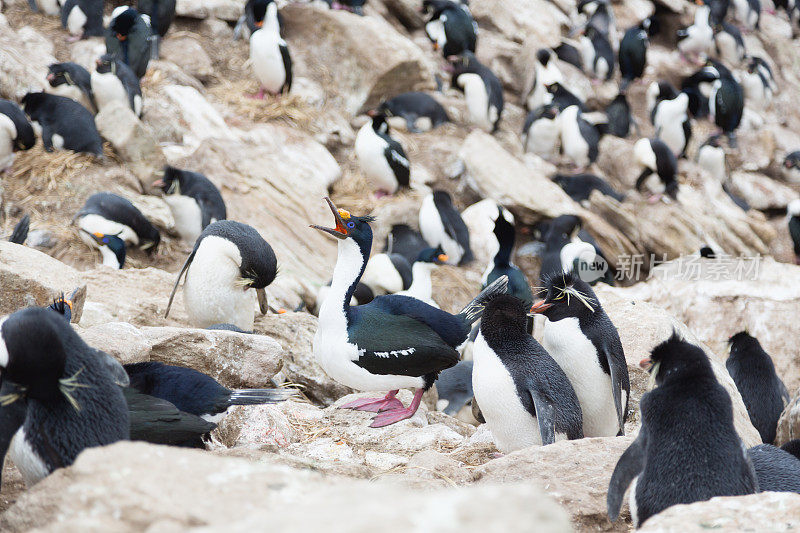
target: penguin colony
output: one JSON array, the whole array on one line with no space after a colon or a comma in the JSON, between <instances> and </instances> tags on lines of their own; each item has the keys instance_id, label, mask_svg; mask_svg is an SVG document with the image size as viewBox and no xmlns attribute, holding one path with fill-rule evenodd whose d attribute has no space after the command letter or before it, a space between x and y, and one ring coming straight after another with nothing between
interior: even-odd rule
<instances>
[{"instance_id":1,"label":"penguin colony","mask_svg":"<svg viewBox=\"0 0 800 533\"><path fill-rule=\"evenodd\" d=\"M314 359L330 378L357 391L382 393L337 404L339 408L371 413L373 429L415 418L425 392L436 386L439 410L454 417L470 410L486 423L501 454L565 440L638 434L616 464L606 493L609 520L618 520L627 491L631 519L636 528L671 505L766 491L800 492L800 442L774 447L778 419L791 398L768 353L748 331L732 332L726 367L764 444L745 450L733 424L731 397L714 375L707 351L675 332L641 358L652 384L639 401L639 427L631 427L631 379L618 329L605 312L593 284L614 284L613 270L587 280L584 267L607 259L582 217L567 213L523 225L508 208L489 198L483 223L491 254L483 269L482 285L456 314L439 308L435 272L439 268L464 272L476 266L474 230L462 217L460 188L429 187L416 180L411 136L439 128L476 128L500 137L508 93L508 76L481 56L481 33L466 1L423 0L418 8L440 72L435 77L440 93L388 91L366 114L350 150L368 188L359 192L370 199L423 191L418 208L390 227L381 253L372 247L379 220L367 213L354 214L326 198L334 226L310 226L337 240L337 254L329 283L320 286L314 307L319 319L313 343ZM684 165L691 158L745 212L750 207L730 192L727 157L740 149L736 133L744 123L752 128L780 88L770 56L749 55L743 33L760 32L760 2L698 0L690 24L668 35L677 18L658 5L649 16L618 32L613 6L606 0L581 0L574 15L573 27L556 47L539 49L530 59L531 76L519 98L528 112L518 139L519 149L557 164L562 172L550 177L573 201L589 209L596 194L618 203L642 200L640 210L681 201ZM292 389L230 389L192 368L149 362L124 365L85 343L71 325L72 300L64 296L0 317L0 458L10 458L29 485L70 464L83 449L128 439L205 449L211 432L232 406L281 402L295 395ZM191 326L258 335L257 314L276 313L265 292L280 275L280 256L258 231L225 206L224 175L210 175L168 165L149 184L163 199L175 222L171 235L146 215L146 202L107 191L93 192L71 220L75 233L111 269L123 269L131 256L154 263L164 254L162 241L182 243L187 252L170 295L164 294L166 318L179 288ZM0 100L0 170L13 171L16 152L32 149L40 138L45 151L66 150L106 158L93 115L120 104L143 117L143 80L176 18L174 0L141 1L108 11L97 0L30 1L31 8L59 18L71 40L101 37L107 52L95 58L90 71L73 61L50 64L42 92L30 91L16 101ZM292 40L275 0L247 0L234 34L249 39L248 67L259 86L255 99L280 102L293 94ZM626 155L639 174L627 190L619 192L596 173L605 135L633 139ZM669 45L692 69L683 78L665 74L645 87L640 80L654 77L647 57L651 41ZM537 277L513 262L518 238L534 241L540 267ZM787 204L785 231L800 265L800 198ZM779 164L786 181L800 181L800 151L787 154ZM355 17L372 16L364 1L324 2ZM33 220L26 213L5 240L24 246ZM613 84L616 94L605 101L585 89ZM445 83L463 106L463 113L454 113L443 94ZM401 388L415 389L411 403L406 407L396 396ZM649 125L637 123L632 107L644 108ZM706 245L697 253L713 262L716 248ZM798 7L778 4L796 24ZM692 132L713 130L703 143Z\"/></svg>"}]
</instances>

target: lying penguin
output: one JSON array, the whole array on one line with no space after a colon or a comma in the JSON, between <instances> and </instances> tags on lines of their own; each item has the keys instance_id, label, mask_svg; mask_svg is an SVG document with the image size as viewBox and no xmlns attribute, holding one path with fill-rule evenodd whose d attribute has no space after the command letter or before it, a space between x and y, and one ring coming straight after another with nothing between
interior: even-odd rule
<instances>
[{"instance_id":1,"label":"lying penguin","mask_svg":"<svg viewBox=\"0 0 800 533\"><path fill-rule=\"evenodd\" d=\"M169 206L175 220L175 229L184 241L194 243L208 224L228 218L223 198L215 185L202 174L166 166L162 178L153 183L153 187L160 188L164 194L164 200Z\"/></svg>"},{"instance_id":2,"label":"lying penguin","mask_svg":"<svg viewBox=\"0 0 800 533\"><path fill-rule=\"evenodd\" d=\"M50 152L56 149L64 149L80 152L90 153L99 156L103 156L102 140L95 125L94 119L89 111L79 103L69 98L40 92L26 94L21 101L25 111L34 123L34 128L37 122L41 130L41 136L45 150Z\"/></svg>"}]
</instances>

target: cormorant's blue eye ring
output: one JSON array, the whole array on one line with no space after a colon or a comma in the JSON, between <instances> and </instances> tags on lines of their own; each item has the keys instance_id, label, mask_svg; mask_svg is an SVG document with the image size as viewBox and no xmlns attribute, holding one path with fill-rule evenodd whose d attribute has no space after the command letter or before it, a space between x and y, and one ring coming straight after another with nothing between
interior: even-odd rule
<instances>
[{"instance_id":1,"label":"cormorant's blue eye ring","mask_svg":"<svg viewBox=\"0 0 800 533\"><path fill-rule=\"evenodd\" d=\"M347 223L347 227L352 229L353 228L355 227L355 223L351 221Z\"/></svg>"}]
</instances>

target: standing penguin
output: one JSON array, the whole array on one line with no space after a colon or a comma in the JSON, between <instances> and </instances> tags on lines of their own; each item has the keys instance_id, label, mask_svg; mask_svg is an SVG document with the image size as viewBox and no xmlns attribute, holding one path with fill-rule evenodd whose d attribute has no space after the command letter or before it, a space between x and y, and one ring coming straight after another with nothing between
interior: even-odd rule
<instances>
[{"instance_id":1,"label":"standing penguin","mask_svg":"<svg viewBox=\"0 0 800 533\"><path fill-rule=\"evenodd\" d=\"M578 106L569 106L561 112L559 120L561 128L561 144L563 154L569 162L579 168L585 168L597 160L599 143L601 136L596 126L584 119Z\"/></svg>"},{"instance_id":2,"label":"standing penguin","mask_svg":"<svg viewBox=\"0 0 800 533\"><path fill-rule=\"evenodd\" d=\"M0 172L10 168L13 163L16 151L28 150L36 144L36 138L34 130L24 113L16 104L8 100L0 99Z\"/></svg>"},{"instance_id":3,"label":"standing penguin","mask_svg":"<svg viewBox=\"0 0 800 533\"><path fill-rule=\"evenodd\" d=\"M656 174L661 183L661 187L655 186L649 187L654 195L649 200L658 201L661 197L662 193L666 193L672 200L677 200L678 189L677 172L677 160L674 154L664 142L658 139L648 139L644 138L636 142L634 146L634 161L644 169L636 180L635 189L640 192L647 179Z\"/></svg>"},{"instance_id":4,"label":"standing penguin","mask_svg":"<svg viewBox=\"0 0 800 533\"><path fill-rule=\"evenodd\" d=\"M383 114L387 117L399 117L405 120L407 132L418 133L430 130L451 121L443 106L427 93L416 92L403 93L381 103L377 110L379 114Z\"/></svg>"},{"instance_id":5,"label":"standing penguin","mask_svg":"<svg viewBox=\"0 0 800 533\"><path fill-rule=\"evenodd\" d=\"M422 251L412 266L412 282L408 289L403 290L396 293L397 295L408 296L424 302L436 308L441 307L432 299L432 293L431 272L439 265L446 264L448 257L442 250L440 246L436 248L428 248Z\"/></svg>"},{"instance_id":6,"label":"standing penguin","mask_svg":"<svg viewBox=\"0 0 800 533\"><path fill-rule=\"evenodd\" d=\"M545 283L552 278L561 274L567 265L563 265L561 261L561 253L563 248L576 239L581 227L581 221L576 215L562 215L548 222L546 229L542 232L545 245L544 250L541 255L541 264L539 276L540 283Z\"/></svg>"},{"instance_id":7,"label":"standing penguin","mask_svg":"<svg viewBox=\"0 0 800 533\"><path fill-rule=\"evenodd\" d=\"M736 26L727 22L724 22L714 27L714 39L716 54L720 60L733 65L738 65L743 61L746 55L745 44L740 31Z\"/></svg>"},{"instance_id":8,"label":"standing penguin","mask_svg":"<svg viewBox=\"0 0 800 533\"><path fill-rule=\"evenodd\" d=\"M502 276L506 276L508 280L508 294L517 298L529 309L533 303L533 295L526 276L511 260L516 235L514 225L506 217L506 211L502 206L498 206L498 213L493 232L499 242L499 248L483 279L483 287L486 287Z\"/></svg>"},{"instance_id":9,"label":"standing penguin","mask_svg":"<svg viewBox=\"0 0 800 533\"><path fill-rule=\"evenodd\" d=\"M536 51L536 60L534 64L534 81L533 86L526 100L526 105L528 110L535 110L541 106L551 103L553 96L547 89L551 84L563 82L563 76L556 63L556 54L549 49L543 48Z\"/></svg>"},{"instance_id":10,"label":"standing penguin","mask_svg":"<svg viewBox=\"0 0 800 533\"><path fill-rule=\"evenodd\" d=\"M384 251L389 254L398 254L403 256L410 264L414 262L421 251L430 247L421 234L406 224L396 224L392 226L384 247Z\"/></svg>"},{"instance_id":11,"label":"standing penguin","mask_svg":"<svg viewBox=\"0 0 800 533\"><path fill-rule=\"evenodd\" d=\"M787 207L788 229L793 242L793 247L795 255L795 263L800 265L800 199L796 199L791 201Z\"/></svg>"},{"instance_id":12,"label":"standing penguin","mask_svg":"<svg viewBox=\"0 0 800 533\"><path fill-rule=\"evenodd\" d=\"M362 126L357 135L354 148L361 168L367 180L379 195L396 193L399 188L410 188L410 163L401 144L390 136L389 127L385 114L375 111L369 111L370 120Z\"/></svg>"},{"instance_id":13,"label":"standing penguin","mask_svg":"<svg viewBox=\"0 0 800 533\"><path fill-rule=\"evenodd\" d=\"M425 31L435 50L441 49L444 57L454 56L466 51L474 53L476 49L477 33L477 26L468 9L464 9L459 3L448 0L424 0L422 6L423 13L431 15L425 26Z\"/></svg>"},{"instance_id":14,"label":"standing penguin","mask_svg":"<svg viewBox=\"0 0 800 533\"><path fill-rule=\"evenodd\" d=\"M69 62L63 63L55 63L48 66L48 71L47 80L50 87L46 92L70 98L78 102L91 111L95 113L98 111L92 90L90 73L83 67L75 63Z\"/></svg>"},{"instance_id":15,"label":"standing penguin","mask_svg":"<svg viewBox=\"0 0 800 533\"><path fill-rule=\"evenodd\" d=\"M80 152L90 153L99 156L103 155L102 141L95 125L94 119L90 112L80 104L72 99L42 92L28 93L22 99L24 110L34 124L38 123L41 130L41 137L45 150L50 152L56 149L64 149Z\"/></svg>"},{"instance_id":16,"label":"standing penguin","mask_svg":"<svg viewBox=\"0 0 800 533\"><path fill-rule=\"evenodd\" d=\"M560 146L561 130L559 119L559 111L557 106L553 104L547 104L535 109L527 115L523 128L522 139L525 152L533 153L547 160L552 160L556 158Z\"/></svg>"},{"instance_id":17,"label":"standing penguin","mask_svg":"<svg viewBox=\"0 0 800 533\"><path fill-rule=\"evenodd\" d=\"M156 59L159 57L160 43L160 39L164 37L169 29L175 18L176 6L176 0L137 0L137 8L138 12L149 17L150 21L150 26L152 31L151 44L152 59Z\"/></svg>"},{"instance_id":18,"label":"standing penguin","mask_svg":"<svg viewBox=\"0 0 800 533\"><path fill-rule=\"evenodd\" d=\"M58 314L44 308L27 308L0 319L0 371L3 377L0 393L4 400L0 412L0 464L7 452L28 486L36 483L57 469L71 465L83 450L90 447L106 445L129 438L129 419L125 399L105 363Z\"/></svg>"},{"instance_id":19,"label":"standing penguin","mask_svg":"<svg viewBox=\"0 0 800 533\"><path fill-rule=\"evenodd\" d=\"M755 30L759 28L761 7L761 3L760 0L732 0L736 18L742 23L747 30Z\"/></svg>"},{"instance_id":20,"label":"standing penguin","mask_svg":"<svg viewBox=\"0 0 800 533\"><path fill-rule=\"evenodd\" d=\"M650 26L650 18L643 21L638 25L628 29L624 35L619 47L618 58L622 81L621 79L620 90L624 91L631 82L636 79L642 77L647 61L647 49L649 44L648 35L648 30Z\"/></svg>"},{"instance_id":21,"label":"standing penguin","mask_svg":"<svg viewBox=\"0 0 800 533\"><path fill-rule=\"evenodd\" d=\"M113 9L111 21L105 32L105 41L108 54L114 54L133 70L137 77L141 78L145 75L151 55L151 30L149 25L135 9L124 5Z\"/></svg>"},{"instance_id":22,"label":"standing penguin","mask_svg":"<svg viewBox=\"0 0 800 533\"><path fill-rule=\"evenodd\" d=\"M66 29L72 36L72 40L82 39L93 36L103 36L103 0L66 0L61 9L61 19L62 27Z\"/></svg>"},{"instance_id":23,"label":"standing penguin","mask_svg":"<svg viewBox=\"0 0 800 533\"><path fill-rule=\"evenodd\" d=\"M697 163L719 182L722 183L726 180L727 173L726 166L726 155L724 150L721 145L721 135L711 135L699 148L697 154Z\"/></svg>"},{"instance_id":24,"label":"standing penguin","mask_svg":"<svg viewBox=\"0 0 800 533\"><path fill-rule=\"evenodd\" d=\"M125 105L130 107L137 117L141 117L142 111L142 94L139 80L130 67L121 61L114 54L105 54L96 60L96 69L91 75L91 87L98 110L101 111L114 102L121 102Z\"/></svg>"},{"instance_id":25,"label":"standing penguin","mask_svg":"<svg viewBox=\"0 0 800 533\"><path fill-rule=\"evenodd\" d=\"M747 68L742 79L742 86L746 100L758 106L767 106L771 101L773 96L777 89L773 75L772 70L767 62L760 57L754 56L748 58Z\"/></svg>"},{"instance_id":26,"label":"standing penguin","mask_svg":"<svg viewBox=\"0 0 800 533\"><path fill-rule=\"evenodd\" d=\"M496 75L487 67L480 63L472 52L466 51L457 56L449 56L448 58L453 69L452 86L462 90L465 96L470 122L485 131L493 133L497 131L503 110L504 104L502 85Z\"/></svg>"},{"instance_id":27,"label":"standing penguin","mask_svg":"<svg viewBox=\"0 0 800 533\"><path fill-rule=\"evenodd\" d=\"M757 339L743 330L729 338L730 353L726 362L726 367L742 397L751 421L758 431L764 443L772 444L775 439L778 420L787 404L791 399L785 385L776 373L772 359L763 349Z\"/></svg>"},{"instance_id":28,"label":"standing penguin","mask_svg":"<svg viewBox=\"0 0 800 533\"><path fill-rule=\"evenodd\" d=\"M608 517L614 522L619 514L625 490L632 484L629 499L634 526L638 528L650 517L674 505L704 501L716 496L733 496L756 493L759 489L754 469L735 430L730 396L717 380L707 356L700 348L683 340L676 334L654 348L648 358L643 359L640 365L648 370L658 386L642 396L640 403L642 425L638 436L619 459L610 480L607 498Z\"/></svg>"},{"instance_id":29,"label":"standing penguin","mask_svg":"<svg viewBox=\"0 0 800 533\"><path fill-rule=\"evenodd\" d=\"M589 285L572 272L554 276L546 283L546 298L532 307L531 312L543 314L547 319L544 329L542 345L565 372L579 399L583 416L583 433L587 437L624 435L624 424L627 419L628 403L630 395L630 382L623 348L616 329Z\"/></svg>"},{"instance_id":30,"label":"standing penguin","mask_svg":"<svg viewBox=\"0 0 800 533\"><path fill-rule=\"evenodd\" d=\"M445 191L437 190L424 198L419 213L419 225L422 236L431 246L440 246L448 257L448 264L457 265L465 265L474 259L470 244L469 231L460 214L453 205L451 196Z\"/></svg>"},{"instance_id":31,"label":"standing penguin","mask_svg":"<svg viewBox=\"0 0 800 533\"><path fill-rule=\"evenodd\" d=\"M706 5L700 5L695 12L694 23L687 28L678 31L678 41L677 45L678 49L684 57L691 56L704 61L714 44L714 31L709 21L710 13L710 8Z\"/></svg>"},{"instance_id":32,"label":"standing penguin","mask_svg":"<svg viewBox=\"0 0 800 533\"><path fill-rule=\"evenodd\" d=\"M186 274L183 291L185 308L193 327L206 327L216 324L232 324L245 331L252 331L255 315L254 304L257 297L261 313L265 314L269 308L265 288L275 279L277 272L277 263L275 255L271 247L253 227L237 222L224 220L212 223L204 229L178 275L170 297L164 317L168 315L174 296L182 277Z\"/></svg>"},{"instance_id":33,"label":"standing penguin","mask_svg":"<svg viewBox=\"0 0 800 533\"><path fill-rule=\"evenodd\" d=\"M558 440L584 438L581 404L565 373L542 346L526 330L527 308L520 299L507 295L500 295L487 302L480 325L480 331L473 348L473 392L496 444L501 453L508 453L530 446L551 444Z\"/></svg>"},{"instance_id":34,"label":"standing penguin","mask_svg":"<svg viewBox=\"0 0 800 533\"><path fill-rule=\"evenodd\" d=\"M585 106L582 100L563 86L560 82L556 82L546 86L546 90L551 96L551 103L557 107L560 112L571 106L577 106L581 111L585 111Z\"/></svg>"},{"instance_id":35,"label":"standing penguin","mask_svg":"<svg viewBox=\"0 0 800 533\"><path fill-rule=\"evenodd\" d=\"M584 34L580 39L582 58L585 71L596 80L607 81L613 76L615 65L613 49L606 35L592 26L588 26L585 30Z\"/></svg>"},{"instance_id":36,"label":"standing penguin","mask_svg":"<svg viewBox=\"0 0 800 533\"><path fill-rule=\"evenodd\" d=\"M744 104L744 93L741 85L736 81L732 75L724 75L719 79L713 82L711 95L709 97L709 110L714 122L728 138L730 148L736 148L736 136L735 132L742 120Z\"/></svg>"},{"instance_id":37,"label":"standing penguin","mask_svg":"<svg viewBox=\"0 0 800 533\"><path fill-rule=\"evenodd\" d=\"M620 91L616 97L609 103L605 110L608 123L608 133L621 138L625 138L630 134L631 123L634 121L625 91Z\"/></svg>"},{"instance_id":38,"label":"standing penguin","mask_svg":"<svg viewBox=\"0 0 800 533\"><path fill-rule=\"evenodd\" d=\"M650 117L656 131L656 137L662 140L672 151L677 158L684 155L692 133L689 115L690 96L683 92L678 92L669 82L653 82L648 89L647 98L649 103Z\"/></svg>"},{"instance_id":39,"label":"standing penguin","mask_svg":"<svg viewBox=\"0 0 800 533\"><path fill-rule=\"evenodd\" d=\"M151 184L163 191L165 201L169 206L175 220L175 228L183 240L193 244L208 225L219 220L223 220L227 218L225 203L217 187L202 174L180 169L170 166L166 166L163 173L163 177Z\"/></svg>"},{"instance_id":40,"label":"standing penguin","mask_svg":"<svg viewBox=\"0 0 800 533\"><path fill-rule=\"evenodd\" d=\"M288 94L291 89L292 81L292 63L287 44L281 37L279 24L277 2L264 0L255 0L253 8L254 12L256 30L252 34L250 38L250 61L261 87L256 97L262 99L266 91L273 95Z\"/></svg>"},{"instance_id":41,"label":"standing penguin","mask_svg":"<svg viewBox=\"0 0 800 533\"><path fill-rule=\"evenodd\" d=\"M122 268L122 260L118 266L113 263L113 257L96 241L97 234L108 236L114 236L125 243L133 245L152 254L156 250L160 242L160 235L158 231L142 213L128 200L118 195L106 192L100 192L89 197L82 208L78 211L73 220L82 231L81 236L89 245L99 247L104 259L104 264L118 268Z\"/></svg>"}]
</instances>

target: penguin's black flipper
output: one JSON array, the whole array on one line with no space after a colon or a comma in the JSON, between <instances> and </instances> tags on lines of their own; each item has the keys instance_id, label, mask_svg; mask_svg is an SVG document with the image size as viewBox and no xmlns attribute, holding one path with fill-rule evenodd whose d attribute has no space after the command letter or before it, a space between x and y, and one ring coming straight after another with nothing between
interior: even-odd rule
<instances>
[{"instance_id":1,"label":"penguin's black flipper","mask_svg":"<svg viewBox=\"0 0 800 533\"><path fill-rule=\"evenodd\" d=\"M15 226L13 231L8 241L17 244L23 245L27 239L28 234L30 225L30 217L27 213Z\"/></svg>"},{"instance_id":2,"label":"penguin's black flipper","mask_svg":"<svg viewBox=\"0 0 800 533\"><path fill-rule=\"evenodd\" d=\"M205 448L203 437L217 426L197 416L178 410L172 403L155 397L140 393L132 388L122 388L128 406L130 419L130 439L148 442L155 444L162 444L175 446Z\"/></svg>"},{"instance_id":3,"label":"penguin's black flipper","mask_svg":"<svg viewBox=\"0 0 800 533\"><path fill-rule=\"evenodd\" d=\"M555 442L555 409L553 403L546 398L533 388L529 387L528 391L533 400L535 410L543 446L551 444Z\"/></svg>"},{"instance_id":4,"label":"penguin's black flipper","mask_svg":"<svg viewBox=\"0 0 800 533\"><path fill-rule=\"evenodd\" d=\"M607 499L607 512L610 520L613 522L619 517L622 501L626 490L633 480L640 474L644 467L645 455L645 441L644 432L640 432L639 436L627 449L621 456L616 465L609 484Z\"/></svg>"},{"instance_id":5,"label":"penguin's black flipper","mask_svg":"<svg viewBox=\"0 0 800 533\"><path fill-rule=\"evenodd\" d=\"M611 379L612 391L619 424L619 432L617 436L624 436L624 424L627 412L627 398L629 395L629 377L626 393L626 404L624 407L622 404L621 394L626 383L626 377L618 362L606 346L601 347L601 355L605 357Z\"/></svg>"},{"instance_id":6,"label":"penguin's black flipper","mask_svg":"<svg viewBox=\"0 0 800 533\"><path fill-rule=\"evenodd\" d=\"M12 440L17 431L23 424L27 415L27 401L24 396L24 391L20 391L17 385L5 379L0 387L0 484L2 480L2 472L4 461Z\"/></svg>"},{"instance_id":7,"label":"penguin's black flipper","mask_svg":"<svg viewBox=\"0 0 800 533\"><path fill-rule=\"evenodd\" d=\"M168 304L165 314L165 318L167 318L172 304L173 300L181 279L193 260L197 250L198 245L196 245L192 252L187 258L179 273L174 286L171 293Z\"/></svg>"}]
</instances>

